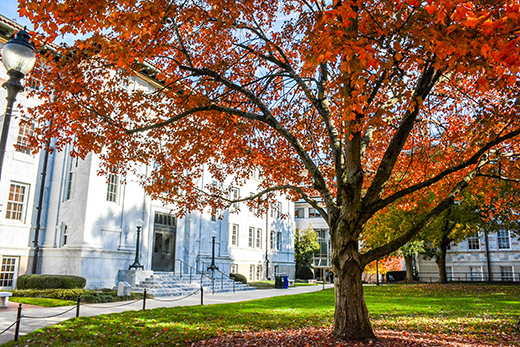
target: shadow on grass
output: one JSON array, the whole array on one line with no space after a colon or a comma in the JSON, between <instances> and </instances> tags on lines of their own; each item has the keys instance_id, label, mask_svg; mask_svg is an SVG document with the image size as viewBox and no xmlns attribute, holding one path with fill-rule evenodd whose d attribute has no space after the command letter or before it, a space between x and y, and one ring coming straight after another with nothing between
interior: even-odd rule
<instances>
[{"instance_id":1,"label":"shadow on grass","mask_svg":"<svg viewBox=\"0 0 520 347\"><path fill-rule=\"evenodd\" d=\"M40 330L22 339L19 346L41 346L42 342L63 346L167 346L189 346L191 342L225 334L266 330L297 329L307 327L325 327L333 324L334 302L333 289L311 293L255 300L243 303L167 308L142 311L129 311L124 313L72 319L53 327ZM477 333L488 334L494 332L511 333L516 313L520 311L520 290L497 287L493 290L506 293L498 296L490 295L490 291L477 289L463 290L446 289L430 286L403 286L365 287L365 295L374 327L381 329L473 334Z\"/></svg>"}]
</instances>

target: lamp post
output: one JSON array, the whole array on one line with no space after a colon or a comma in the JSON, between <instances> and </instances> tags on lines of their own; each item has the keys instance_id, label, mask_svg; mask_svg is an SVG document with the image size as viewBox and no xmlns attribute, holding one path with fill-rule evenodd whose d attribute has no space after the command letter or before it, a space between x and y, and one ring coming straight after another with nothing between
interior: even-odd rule
<instances>
[{"instance_id":1,"label":"lamp post","mask_svg":"<svg viewBox=\"0 0 520 347\"><path fill-rule=\"evenodd\" d=\"M215 242L216 236L214 235L212 235L212 257L210 267L209 265L208 270L210 270L213 272L216 270L218 270L218 268L215 264Z\"/></svg>"},{"instance_id":2,"label":"lamp post","mask_svg":"<svg viewBox=\"0 0 520 347\"><path fill-rule=\"evenodd\" d=\"M140 235L143 224L144 226L144 222L142 219L138 219L135 224L137 229L136 251L135 259L133 264L129 266L129 270L133 268L137 270L138 269L144 269L143 265L141 265L139 260L140 246Z\"/></svg>"},{"instance_id":3,"label":"lamp post","mask_svg":"<svg viewBox=\"0 0 520 347\"><path fill-rule=\"evenodd\" d=\"M17 94L24 89L20 82L23 77L32 70L36 61L35 47L30 42L30 35L24 30L20 30L15 37L6 43L2 50L2 60L10 79L2 85L7 91L7 106L3 121L2 131L0 139L0 179L1 176L5 154L9 128L12 111Z\"/></svg>"}]
</instances>

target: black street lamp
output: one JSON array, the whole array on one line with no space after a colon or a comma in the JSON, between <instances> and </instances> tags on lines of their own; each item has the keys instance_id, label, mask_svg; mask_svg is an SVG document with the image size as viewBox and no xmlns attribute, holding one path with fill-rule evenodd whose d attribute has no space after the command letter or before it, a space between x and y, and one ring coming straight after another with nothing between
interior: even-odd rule
<instances>
[{"instance_id":1,"label":"black street lamp","mask_svg":"<svg viewBox=\"0 0 520 347\"><path fill-rule=\"evenodd\" d=\"M2 49L2 60L10 79L2 85L7 91L7 106L3 121L2 131L0 139L0 178L2 172L3 162L5 155L7 141L12 111L17 94L24 89L20 82L23 77L32 70L36 61L36 55L34 46L30 42L30 35L24 30L20 30L16 35L16 37L7 42Z\"/></svg>"},{"instance_id":2,"label":"black street lamp","mask_svg":"<svg viewBox=\"0 0 520 347\"><path fill-rule=\"evenodd\" d=\"M215 240L216 236L212 236L212 258L210 266L209 265L208 270L210 270L213 272L216 270L218 270L218 268L215 264Z\"/></svg>"},{"instance_id":3,"label":"black street lamp","mask_svg":"<svg viewBox=\"0 0 520 347\"><path fill-rule=\"evenodd\" d=\"M143 265L141 265L139 260L140 246L140 235L143 224L144 226L144 222L142 219L138 219L135 224L136 224L137 232L136 248L136 252L135 259L133 264L129 266L129 270L133 268L137 270L137 269L141 269L144 270L144 269Z\"/></svg>"}]
</instances>

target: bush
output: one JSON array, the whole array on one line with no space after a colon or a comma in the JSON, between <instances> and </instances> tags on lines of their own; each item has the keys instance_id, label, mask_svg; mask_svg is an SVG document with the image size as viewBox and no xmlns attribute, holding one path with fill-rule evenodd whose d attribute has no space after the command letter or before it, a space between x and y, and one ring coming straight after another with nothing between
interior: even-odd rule
<instances>
[{"instance_id":1,"label":"bush","mask_svg":"<svg viewBox=\"0 0 520 347\"><path fill-rule=\"evenodd\" d=\"M231 273L229 277L244 284L247 284L247 279L244 275L237 273Z\"/></svg>"},{"instance_id":2,"label":"bush","mask_svg":"<svg viewBox=\"0 0 520 347\"><path fill-rule=\"evenodd\" d=\"M23 290L24 289L83 289L86 284L86 279L82 277L78 276L64 275L41 275L34 274L30 275L23 275L18 277L17 282L17 289Z\"/></svg>"},{"instance_id":3,"label":"bush","mask_svg":"<svg viewBox=\"0 0 520 347\"><path fill-rule=\"evenodd\" d=\"M96 290L74 289L48 289L42 290L28 289L26 290L18 290L12 291L13 297L22 297L45 298L76 301L78 296L81 296L81 302L90 303L101 303L128 300L128 297L117 297L117 291L109 289ZM142 293L131 293L130 300L142 299Z\"/></svg>"},{"instance_id":4,"label":"bush","mask_svg":"<svg viewBox=\"0 0 520 347\"><path fill-rule=\"evenodd\" d=\"M35 289L27 289L23 290L16 290L12 292L14 297L24 297L43 298L47 298L65 300L76 300L78 296L85 294L87 291L83 289L45 289L41 290Z\"/></svg>"},{"instance_id":5,"label":"bush","mask_svg":"<svg viewBox=\"0 0 520 347\"><path fill-rule=\"evenodd\" d=\"M301 266L296 273L296 278L306 280L312 279L314 278L314 274L311 268L307 266Z\"/></svg>"}]
</instances>

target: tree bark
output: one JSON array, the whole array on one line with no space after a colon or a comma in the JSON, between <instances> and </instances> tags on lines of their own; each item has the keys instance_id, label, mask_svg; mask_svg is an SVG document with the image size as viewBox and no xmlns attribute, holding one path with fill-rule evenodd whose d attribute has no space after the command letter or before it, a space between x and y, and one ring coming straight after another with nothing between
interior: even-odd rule
<instances>
[{"instance_id":1,"label":"tree bark","mask_svg":"<svg viewBox=\"0 0 520 347\"><path fill-rule=\"evenodd\" d=\"M336 278L335 285L335 321L333 333L337 338L345 340L356 340L360 341L374 339L375 337L369 318L368 311L364 299L362 283L362 275L363 269L359 261L359 254L357 250L344 251L342 255L334 256L333 262L334 266L334 273Z\"/></svg>"},{"instance_id":2,"label":"tree bark","mask_svg":"<svg viewBox=\"0 0 520 347\"><path fill-rule=\"evenodd\" d=\"M444 237L441 242L439 248L439 252L435 260L438 267L439 277L439 283L443 284L448 282L446 270L446 258L447 246L452 241Z\"/></svg>"},{"instance_id":3,"label":"tree bark","mask_svg":"<svg viewBox=\"0 0 520 347\"><path fill-rule=\"evenodd\" d=\"M406 281L408 282L412 282L414 281L413 274L413 256L411 255L404 255L405 262L406 266Z\"/></svg>"}]
</instances>

